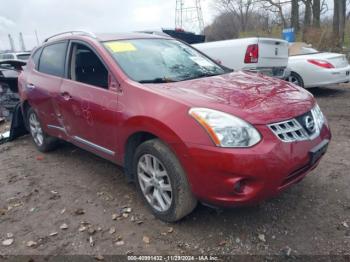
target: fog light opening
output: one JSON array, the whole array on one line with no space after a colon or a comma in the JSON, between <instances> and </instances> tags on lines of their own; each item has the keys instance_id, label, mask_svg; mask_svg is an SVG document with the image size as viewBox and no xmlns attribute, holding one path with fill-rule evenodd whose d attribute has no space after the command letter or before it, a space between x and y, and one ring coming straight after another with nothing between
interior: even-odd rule
<instances>
[{"instance_id":1,"label":"fog light opening","mask_svg":"<svg viewBox=\"0 0 350 262\"><path fill-rule=\"evenodd\" d=\"M242 179L240 180L235 183L233 188L235 193L239 194L243 194L245 190L247 184L245 179Z\"/></svg>"}]
</instances>

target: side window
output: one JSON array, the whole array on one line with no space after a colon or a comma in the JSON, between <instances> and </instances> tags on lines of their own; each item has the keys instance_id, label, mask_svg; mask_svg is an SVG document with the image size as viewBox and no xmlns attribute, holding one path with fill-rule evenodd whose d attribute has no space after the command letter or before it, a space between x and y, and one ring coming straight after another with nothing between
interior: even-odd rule
<instances>
[{"instance_id":1,"label":"side window","mask_svg":"<svg viewBox=\"0 0 350 262\"><path fill-rule=\"evenodd\" d=\"M61 43L57 43L44 47L41 55L40 58L38 71L48 74L56 76L63 77L64 75L65 62L67 43L65 42L59 42Z\"/></svg>"},{"instance_id":2,"label":"side window","mask_svg":"<svg viewBox=\"0 0 350 262\"><path fill-rule=\"evenodd\" d=\"M69 71L70 79L79 82L103 88L108 89L108 71L97 55L88 47L84 45L80 44L72 44L71 54L70 67Z\"/></svg>"}]
</instances>

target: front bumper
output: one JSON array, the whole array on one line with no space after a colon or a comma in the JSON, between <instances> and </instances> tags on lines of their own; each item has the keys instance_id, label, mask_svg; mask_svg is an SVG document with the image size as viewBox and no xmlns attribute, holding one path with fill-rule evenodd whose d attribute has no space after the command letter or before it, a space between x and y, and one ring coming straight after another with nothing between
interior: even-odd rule
<instances>
[{"instance_id":1,"label":"front bumper","mask_svg":"<svg viewBox=\"0 0 350 262\"><path fill-rule=\"evenodd\" d=\"M301 180L313 169L318 165L319 160L312 164L310 162L309 151L321 143L325 140L330 140L331 136L329 128L325 125L322 129L320 135L314 140L289 143L280 141L265 125L257 127L263 136L263 140L258 144L252 148L240 149L228 149L211 146L203 146L195 144L187 144L187 153L182 162L187 173L194 195L201 201L211 205L228 207L254 204L276 195L293 184ZM238 193L235 189L238 181L244 181L244 190Z\"/></svg>"}]
</instances>

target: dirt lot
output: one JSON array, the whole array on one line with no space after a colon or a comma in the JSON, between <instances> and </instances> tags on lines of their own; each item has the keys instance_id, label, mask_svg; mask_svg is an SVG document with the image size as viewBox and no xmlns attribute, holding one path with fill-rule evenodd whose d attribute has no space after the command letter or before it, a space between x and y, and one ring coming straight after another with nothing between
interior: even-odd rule
<instances>
[{"instance_id":1,"label":"dirt lot","mask_svg":"<svg viewBox=\"0 0 350 262\"><path fill-rule=\"evenodd\" d=\"M333 134L333 140L326 155L318 168L298 184L294 186L278 197L254 207L217 211L201 205L188 217L176 224L167 224L155 219L148 211L136 193L133 185L127 184L121 169L106 161L68 144L64 145L54 152L43 155L37 151L28 136L0 146L0 248L0 254L46 254L88 254L92 255L125 254L212 254L310 255L350 254L350 85L338 87L328 88L319 88L312 90L325 114L329 119ZM1 245L5 239L14 239L13 243L8 246Z\"/></svg>"}]
</instances>

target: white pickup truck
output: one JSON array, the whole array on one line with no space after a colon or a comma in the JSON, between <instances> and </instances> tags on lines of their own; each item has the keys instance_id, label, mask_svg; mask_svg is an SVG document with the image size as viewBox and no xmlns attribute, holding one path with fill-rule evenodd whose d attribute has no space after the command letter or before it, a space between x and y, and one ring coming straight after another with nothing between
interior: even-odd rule
<instances>
[{"instance_id":1,"label":"white pickup truck","mask_svg":"<svg viewBox=\"0 0 350 262\"><path fill-rule=\"evenodd\" d=\"M263 73L263 74L284 79L288 77L290 72L287 68L288 62L288 42L280 39L266 38L254 37L252 38L243 38L239 39L209 42L194 45L192 46L227 67L236 70L248 70Z\"/></svg>"}]
</instances>

